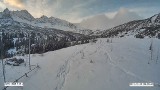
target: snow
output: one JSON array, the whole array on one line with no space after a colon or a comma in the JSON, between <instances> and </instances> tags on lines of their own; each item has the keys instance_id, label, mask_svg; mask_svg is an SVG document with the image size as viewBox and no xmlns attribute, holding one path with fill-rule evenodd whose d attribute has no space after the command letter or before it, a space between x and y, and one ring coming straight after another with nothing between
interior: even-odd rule
<instances>
[{"instance_id":1,"label":"snow","mask_svg":"<svg viewBox=\"0 0 160 90\"><path fill-rule=\"evenodd\" d=\"M16 53L17 51L16 52L16 47L10 49L9 48L8 53ZM15 44L18 39L19 38L13 38L14 46Z\"/></svg>"},{"instance_id":2,"label":"snow","mask_svg":"<svg viewBox=\"0 0 160 90\"><path fill-rule=\"evenodd\" d=\"M16 52L16 47L10 49L9 48L8 53L12 54L10 53L16 53L17 51Z\"/></svg>"},{"instance_id":3,"label":"snow","mask_svg":"<svg viewBox=\"0 0 160 90\"><path fill-rule=\"evenodd\" d=\"M2 25L8 25L13 24L13 21L16 21L21 23L22 25L23 23L37 27L46 28L52 28L61 30L66 31L71 31L76 33L87 34L87 35L92 33L92 31L87 29L74 24L69 22L68 21L53 17L48 17L43 15L43 16L39 18L35 18L26 10L14 11L10 11L7 9L5 9L4 12L0 12L0 19L1 17L0 23L1 21L0 27L2 23ZM2 18L2 16L8 16L6 15L11 15L11 17L8 17Z\"/></svg>"},{"instance_id":4,"label":"snow","mask_svg":"<svg viewBox=\"0 0 160 90\"><path fill-rule=\"evenodd\" d=\"M13 41L15 45L15 42L19 39L17 38L13 38Z\"/></svg>"},{"instance_id":5,"label":"snow","mask_svg":"<svg viewBox=\"0 0 160 90\"><path fill-rule=\"evenodd\" d=\"M113 38L112 42L107 42L107 38L102 39L98 39L97 43L91 43L80 45L70 47L55 51L45 53L42 55L37 54L31 55L31 65L39 65L41 69L37 69L29 74L28 76L20 80L24 83L24 87L10 87L6 89L8 90L65 90L136 90L159 90L160 87L129 87L129 83L142 82L146 83L147 82L160 83L159 79L160 73L160 54L157 53L160 45L160 39L153 39L153 60L150 60L150 52L149 48L151 43L151 39L147 38L143 39L138 39L131 37L126 37L124 38ZM20 67L6 66L6 71L7 81L12 81L16 79L28 71L28 57L26 56L22 57L27 61L27 66L21 65ZM0 71L0 88L4 87L3 86L3 81L2 74ZM149 60L150 64L147 64ZM158 55L158 60L156 59Z\"/></svg>"},{"instance_id":6,"label":"snow","mask_svg":"<svg viewBox=\"0 0 160 90\"><path fill-rule=\"evenodd\" d=\"M19 11L10 11L11 13L11 15L14 21L15 21L28 24L34 26L44 28L52 28L66 31L70 31L83 34L90 34L90 31L92 30L88 30L84 28L80 27L69 22L68 21L53 17L48 17L43 15L43 16L39 18L35 18L26 10L23 10Z\"/></svg>"},{"instance_id":7,"label":"snow","mask_svg":"<svg viewBox=\"0 0 160 90\"><path fill-rule=\"evenodd\" d=\"M159 14L155 15L152 17L151 18L151 23L155 23L156 18L157 20L158 15Z\"/></svg>"}]
</instances>

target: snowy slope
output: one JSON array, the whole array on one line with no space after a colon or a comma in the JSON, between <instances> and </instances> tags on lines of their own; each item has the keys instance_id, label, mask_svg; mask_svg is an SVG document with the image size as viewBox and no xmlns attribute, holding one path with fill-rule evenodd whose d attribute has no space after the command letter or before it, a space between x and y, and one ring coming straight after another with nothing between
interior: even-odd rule
<instances>
[{"instance_id":1,"label":"snowy slope","mask_svg":"<svg viewBox=\"0 0 160 90\"><path fill-rule=\"evenodd\" d=\"M51 52L46 52L43 56L38 54L32 55L31 61L32 65L36 65L38 63L41 68L36 70L23 79L19 80L24 82L24 87L10 87L6 90L64 90L136 90L159 90L160 88L159 86L151 87L129 87L129 83L140 82L147 82L160 83L159 79L160 73L159 69L160 67L160 54L156 53L160 44L160 39L153 39L153 58L154 59L150 60L150 54L149 47L151 43L151 39L138 39L129 37L127 38L116 38L112 39L112 43L108 43L106 39L99 39L96 43L92 43L70 47L63 49ZM20 67L14 67L6 66L7 70L6 69L7 81L11 81L18 77L24 72L28 70L28 66L21 65ZM3 80L1 70L0 73L0 86L2 89ZM28 57L23 57L26 59ZM157 58L158 55L158 60Z\"/></svg>"},{"instance_id":2,"label":"snowy slope","mask_svg":"<svg viewBox=\"0 0 160 90\"><path fill-rule=\"evenodd\" d=\"M127 23L125 23L121 25L114 27L110 29L105 30L102 32L102 36L107 37L120 37L134 35L136 37L140 37L144 38L145 37L158 37L159 39L160 35L160 13L158 14L157 14L149 18L141 20L137 20L131 21Z\"/></svg>"}]
</instances>

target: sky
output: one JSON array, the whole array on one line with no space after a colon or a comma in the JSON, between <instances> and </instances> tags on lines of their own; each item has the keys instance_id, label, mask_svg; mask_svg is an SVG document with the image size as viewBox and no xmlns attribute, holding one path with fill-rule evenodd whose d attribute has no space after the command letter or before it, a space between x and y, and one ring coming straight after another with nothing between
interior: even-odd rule
<instances>
[{"instance_id":1,"label":"sky","mask_svg":"<svg viewBox=\"0 0 160 90\"><path fill-rule=\"evenodd\" d=\"M144 18L147 18L155 14L156 14L160 13L160 0L0 0L0 11L2 11L6 8L8 8L11 10L21 10L25 9L29 11L33 16L37 18L43 16L41 15L45 15L49 17L51 16L63 19L69 21L73 23L78 23L85 19L96 15L103 14L104 14L110 18L113 18L116 13L122 8L128 9L130 11L135 13L140 16Z\"/></svg>"}]
</instances>

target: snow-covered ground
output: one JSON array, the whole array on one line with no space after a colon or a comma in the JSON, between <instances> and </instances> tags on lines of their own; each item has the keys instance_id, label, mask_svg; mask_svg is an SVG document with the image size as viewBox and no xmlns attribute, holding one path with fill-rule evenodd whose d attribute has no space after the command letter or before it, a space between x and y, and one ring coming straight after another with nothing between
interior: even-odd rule
<instances>
[{"instance_id":1,"label":"snow-covered ground","mask_svg":"<svg viewBox=\"0 0 160 90\"><path fill-rule=\"evenodd\" d=\"M130 37L124 38L114 38L111 43L107 42L108 41L106 38L102 39L98 39L97 43L91 43L80 45L70 47L55 51L45 53L42 55L37 54L31 55L31 65L37 65L37 64L41 67L28 74L29 77L25 77L19 81L24 82L24 87L10 87L6 90L160 90L160 86L150 87L129 87L129 83L142 83L151 82L160 84L160 51L158 55L158 51L160 44L160 39L153 39L153 55L151 61L151 53L149 49L152 40L147 38L143 39L138 39ZM27 66L23 65L17 67L11 66L6 65L6 77L7 81L13 81L22 75L29 70L27 62ZM3 81L2 72L0 68L0 89L3 88ZM27 60L28 56L22 57ZM0 65L1 68L1 62Z\"/></svg>"}]
</instances>

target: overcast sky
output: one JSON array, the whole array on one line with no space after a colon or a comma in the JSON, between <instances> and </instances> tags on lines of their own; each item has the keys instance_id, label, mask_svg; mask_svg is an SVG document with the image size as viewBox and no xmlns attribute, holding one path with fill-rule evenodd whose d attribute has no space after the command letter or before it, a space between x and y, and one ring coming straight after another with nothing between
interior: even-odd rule
<instances>
[{"instance_id":1,"label":"overcast sky","mask_svg":"<svg viewBox=\"0 0 160 90\"><path fill-rule=\"evenodd\" d=\"M113 17L117 12L120 8L124 8L128 9L128 10L136 13L140 16L144 18L146 18L152 16L152 15L160 13L160 0L0 0L0 11L3 11L6 7L10 9L11 10L20 10L25 9L29 11L34 17L39 17L43 15L43 14L47 16L52 16L66 20L71 21L69 22L77 23L81 21L83 19L96 15L101 14L105 14L110 17Z\"/></svg>"}]
</instances>

